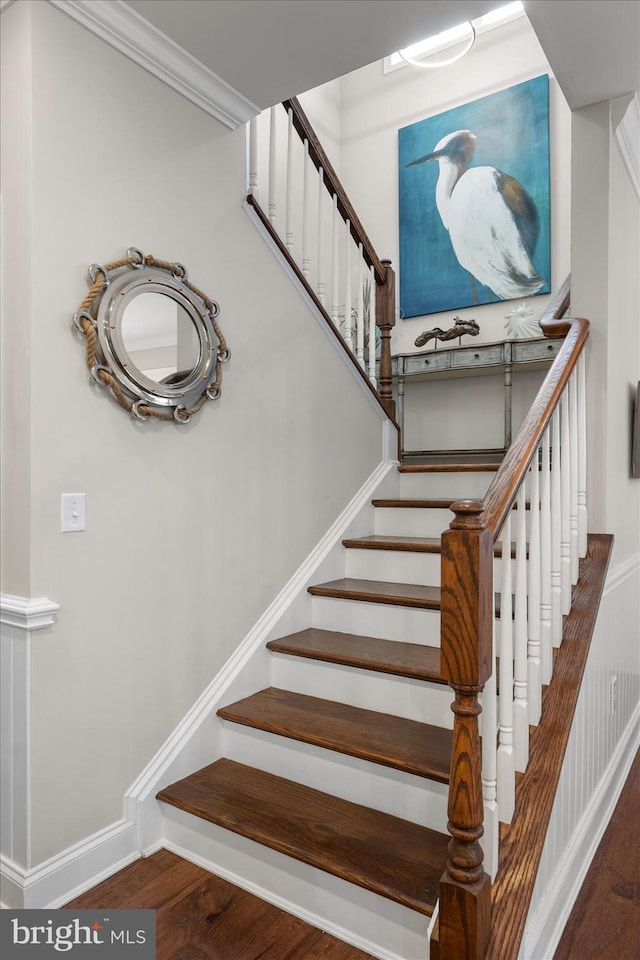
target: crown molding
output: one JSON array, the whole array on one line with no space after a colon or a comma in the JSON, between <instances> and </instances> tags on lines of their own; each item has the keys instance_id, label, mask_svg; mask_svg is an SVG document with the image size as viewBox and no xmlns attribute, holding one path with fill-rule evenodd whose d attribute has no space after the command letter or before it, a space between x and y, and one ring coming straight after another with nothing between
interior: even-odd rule
<instances>
[{"instance_id":1,"label":"crown molding","mask_svg":"<svg viewBox=\"0 0 640 960\"><path fill-rule=\"evenodd\" d=\"M629 102L622 118L615 128L615 136L626 167L637 194L640 199L640 103L636 93Z\"/></svg>"},{"instance_id":2,"label":"crown molding","mask_svg":"<svg viewBox=\"0 0 640 960\"><path fill-rule=\"evenodd\" d=\"M7 626L16 627L29 631L38 630L51 626L55 621L55 615L60 608L58 604L44 597L34 598L27 598L3 594L0 597L0 623Z\"/></svg>"},{"instance_id":3,"label":"crown molding","mask_svg":"<svg viewBox=\"0 0 640 960\"><path fill-rule=\"evenodd\" d=\"M243 124L260 112L259 108L188 53L174 41L138 14L122 0L48 0L55 6L202 109L231 129Z\"/></svg>"}]
</instances>

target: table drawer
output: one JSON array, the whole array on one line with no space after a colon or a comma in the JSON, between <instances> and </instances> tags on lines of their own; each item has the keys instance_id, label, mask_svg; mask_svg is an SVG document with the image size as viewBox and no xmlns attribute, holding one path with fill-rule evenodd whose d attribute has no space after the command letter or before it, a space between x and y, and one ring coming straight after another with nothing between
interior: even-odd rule
<instances>
[{"instance_id":1,"label":"table drawer","mask_svg":"<svg viewBox=\"0 0 640 960\"><path fill-rule=\"evenodd\" d=\"M514 341L512 345L513 356L513 360L517 362L523 362L547 359L552 360L557 355L563 342L563 338L556 338L547 340Z\"/></svg>"},{"instance_id":2,"label":"table drawer","mask_svg":"<svg viewBox=\"0 0 640 960\"><path fill-rule=\"evenodd\" d=\"M464 368L469 369L474 367L493 366L502 364L504 360L504 351L503 347L500 343L499 345L489 345L485 346L479 345L476 349L472 349L452 351L451 355L453 368Z\"/></svg>"},{"instance_id":3,"label":"table drawer","mask_svg":"<svg viewBox=\"0 0 640 960\"><path fill-rule=\"evenodd\" d=\"M451 366L451 353L448 351L439 352L438 350L434 350L427 354L420 354L405 357L405 375L442 370L448 370Z\"/></svg>"}]
</instances>

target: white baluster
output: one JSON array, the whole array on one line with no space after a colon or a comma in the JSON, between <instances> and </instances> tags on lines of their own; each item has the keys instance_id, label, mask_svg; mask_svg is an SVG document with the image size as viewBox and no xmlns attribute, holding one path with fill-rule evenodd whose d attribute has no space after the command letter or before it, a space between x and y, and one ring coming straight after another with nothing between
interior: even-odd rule
<instances>
[{"instance_id":1,"label":"white baluster","mask_svg":"<svg viewBox=\"0 0 640 960\"><path fill-rule=\"evenodd\" d=\"M551 614L553 646L557 647L561 644L563 627L562 616L561 548L562 511L561 482L560 434L560 413L557 408L552 418L551 461Z\"/></svg>"},{"instance_id":2,"label":"white baluster","mask_svg":"<svg viewBox=\"0 0 640 960\"><path fill-rule=\"evenodd\" d=\"M497 754L497 792L500 820L507 823L511 822L515 804L515 759L513 743L513 638L512 607L511 544L511 517L507 517L501 534L502 555L500 564L502 572L500 603L500 652L499 675L499 744Z\"/></svg>"},{"instance_id":3,"label":"white baluster","mask_svg":"<svg viewBox=\"0 0 640 960\"><path fill-rule=\"evenodd\" d=\"M364 307L364 286L366 274L363 274L363 244L359 242L358 249L358 257L357 280L358 286L356 339L357 347L357 358L361 366L364 368L364 332L365 328Z\"/></svg>"},{"instance_id":4,"label":"white baluster","mask_svg":"<svg viewBox=\"0 0 640 960\"><path fill-rule=\"evenodd\" d=\"M345 259L346 267L345 290L345 309L344 338L350 350L353 352L352 323L352 298L351 255L352 243L350 229L351 225L348 218L345 223L346 228L345 241Z\"/></svg>"},{"instance_id":5,"label":"white baluster","mask_svg":"<svg viewBox=\"0 0 640 960\"><path fill-rule=\"evenodd\" d=\"M529 723L535 725L539 724L541 713L542 675L541 648L541 570L540 537L539 450L536 450L532 463L531 474L529 524L528 595L528 655L527 662Z\"/></svg>"},{"instance_id":6,"label":"white baluster","mask_svg":"<svg viewBox=\"0 0 640 960\"><path fill-rule=\"evenodd\" d=\"M484 855L484 869L493 879L497 873L498 863L499 820L497 798L496 742L498 725L497 712L496 665L496 619L494 615L493 622L492 665L491 676L485 685L482 696L482 783L484 807L484 833L480 841Z\"/></svg>"},{"instance_id":7,"label":"white baluster","mask_svg":"<svg viewBox=\"0 0 640 960\"><path fill-rule=\"evenodd\" d=\"M310 279L310 238L311 222L309 196L310 196L310 178L314 169L313 165L309 160L309 143L307 139L304 139L303 195L302 204L302 243L301 266L303 275L308 282Z\"/></svg>"},{"instance_id":8,"label":"white baluster","mask_svg":"<svg viewBox=\"0 0 640 960\"><path fill-rule=\"evenodd\" d=\"M277 206L276 194L277 182L277 122L276 107L271 107L270 114L269 162L269 186L268 209L268 216L271 223L275 225Z\"/></svg>"},{"instance_id":9,"label":"white baluster","mask_svg":"<svg viewBox=\"0 0 640 960\"><path fill-rule=\"evenodd\" d=\"M586 393L585 370L585 353L583 349L578 361L578 395L577 399L578 421L578 551L581 558L585 558L587 551L587 494L586 477L587 471L586 462Z\"/></svg>"},{"instance_id":10,"label":"white baluster","mask_svg":"<svg viewBox=\"0 0 640 960\"><path fill-rule=\"evenodd\" d=\"M249 127L249 151L248 174L247 193L257 199L258 195L258 117L253 117L250 122Z\"/></svg>"},{"instance_id":11,"label":"white baluster","mask_svg":"<svg viewBox=\"0 0 640 960\"><path fill-rule=\"evenodd\" d=\"M324 274L324 239L323 234L324 226L323 205L324 195L324 172L321 166L318 171L319 176L318 183L318 218L317 222L318 228L317 257L317 292L318 298L322 306L326 306L326 300Z\"/></svg>"},{"instance_id":12,"label":"white baluster","mask_svg":"<svg viewBox=\"0 0 640 960\"><path fill-rule=\"evenodd\" d=\"M574 370L569 382L569 434L570 456L570 565L571 581L573 585L577 584L579 573L578 528L578 426L577 403L577 371Z\"/></svg>"},{"instance_id":13,"label":"white baluster","mask_svg":"<svg viewBox=\"0 0 640 960\"><path fill-rule=\"evenodd\" d=\"M561 570L562 612L566 616L571 610L571 552L570 548L571 476L569 408L569 399L567 389L560 402L561 432L560 461L561 465Z\"/></svg>"},{"instance_id":14,"label":"white baluster","mask_svg":"<svg viewBox=\"0 0 640 960\"><path fill-rule=\"evenodd\" d=\"M288 115L287 150L286 187L285 214L285 245L290 254L293 250L293 214L294 210L293 197L293 186L294 182L293 161L294 130L293 125L293 110L289 108Z\"/></svg>"},{"instance_id":15,"label":"white baluster","mask_svg":"<svg viewBox=\"0 0 640 960\"><path fill-rule=\"evenodd\" d=\"M331 318L337 330L339 327L339 272L338 268L339 220L337 209L337 194L333 193L332 245L331 291Z\"/></svg>"},{"instance_id":16,"label":"white baluster","mask_svg":"<svg viewBox=\"0 0 640 960\"><path fill-rule=\"evenodd\" d=\"M550 683L553 669L552 584L552 538L550 453L551 427L548 427L543 437L542 452L540 526L540 630L542 682L545 686Z\"/></svg>"},{"instance_id":17,"label":"white baluster","mask_svg":"<svg viewBox=\"0 0 640 960\"><path fill-rule=\"evenodd\" d=\"M375 344L376 340L376 286L374 269L371 265L370 272L370 304L369 327L369 360L368 364L369 370L369 378L373 386L377 387L376 366L375 356L376 348Z\"/></svg>"},{"instance_id":18,"label":"white baluster","mask_svg":"<svg viewBox=\"0 0 640 960\"><path fill-rule=\"evenodd\" d=\"M513 714L515 765L517 771L524 772L528 764L529 750L528 668L527 581L526 505L525 485L523 481L517 496L517 520L515 574L514 662L514 695Z\"/></svg>"}]
</instances>

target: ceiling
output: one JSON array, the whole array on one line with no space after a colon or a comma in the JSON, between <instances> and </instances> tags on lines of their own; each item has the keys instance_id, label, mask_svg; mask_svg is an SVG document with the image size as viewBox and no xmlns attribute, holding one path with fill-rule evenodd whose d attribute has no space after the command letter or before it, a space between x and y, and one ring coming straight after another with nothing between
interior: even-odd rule
<instances>
[{"instance_id":1,"label":"ceiling","mask_svg":"<svg viewBox=\"0 0 640 960\"><path fill-rule=\"evenodd\" d=\"M498 0L275 0L126 0L126 5L167 36L251 103L263 108L352 71L428 35L484 13L501 4ZM571 108L619 96L640 88L640 0L525 0L526 10Z\"/></svg>"}]
</instances>

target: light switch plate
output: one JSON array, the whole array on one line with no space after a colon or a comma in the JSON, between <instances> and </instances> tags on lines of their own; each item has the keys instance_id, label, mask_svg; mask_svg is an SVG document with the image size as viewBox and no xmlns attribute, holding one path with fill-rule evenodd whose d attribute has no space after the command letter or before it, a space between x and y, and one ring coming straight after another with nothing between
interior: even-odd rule
<instances>
[{"instance_id":1,"label":"light switch plate","mask_svg":"<svg viewBox=\"0 0 640 960\"><path fill-rule=\"evenodd\" d=\"M62 494L61 501L61 528L62 532L78 532L86 529L86 516L85 493L73 493L71 494Z\"/></svg>"}]
</instances>

